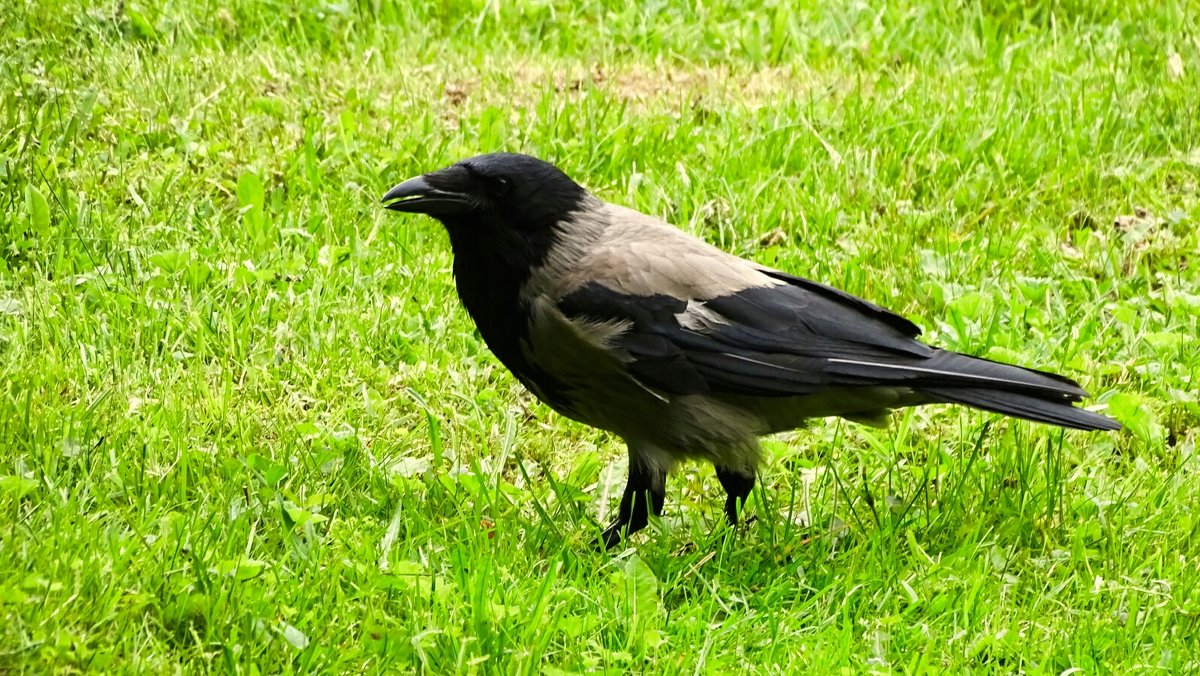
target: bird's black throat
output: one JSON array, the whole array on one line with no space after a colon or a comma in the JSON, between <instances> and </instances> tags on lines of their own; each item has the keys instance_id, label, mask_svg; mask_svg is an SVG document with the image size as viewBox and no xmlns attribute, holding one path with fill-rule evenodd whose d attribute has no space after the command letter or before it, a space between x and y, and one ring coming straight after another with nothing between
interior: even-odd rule
<instances>
[{"instance_id":1,"label":"bird's black throat","mask_svg":"<svg viewBox=\"0 0 1200 676\"><path fill-rule=\"evenodd\" d=\"M531 311L529 302L521 297L521 291L534 269L544 263L559 234L555 228L520 231L483 225L446 223L454 255L453 271L459 297L490 350L523 384L554 408L561 411L569 408L564 386L528 360L521 345L528 340Z\"/></svg>"}]
</instances>

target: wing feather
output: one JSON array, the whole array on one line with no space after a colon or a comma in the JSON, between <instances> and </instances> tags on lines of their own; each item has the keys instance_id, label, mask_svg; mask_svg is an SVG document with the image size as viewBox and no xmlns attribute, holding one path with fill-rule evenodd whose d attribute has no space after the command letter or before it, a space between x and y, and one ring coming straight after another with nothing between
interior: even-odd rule
<instances>
[{"instance_id":1,"label":"wing feather","mask_svg":"<svg viewBox=\"0 0 1200 676\"><path fill-rule=\"evenodd\" d=\"M847 294L816 291L803 284L750 287L705 300L685 300L662 294L645 296L618 292L596 282L580 287L560 301L559 308L567 317L627 322L629 329L615 339L631 374L647 385L671 394L723 393L767 397L788 397L817 393L828 388L889 386L935 389L967 387L1020 391L1052 401L1074 402L1087 394L1074 382L1060 376L932 348L910 337L916 326L897 321L896 316Z\"/></svg>"}]
</instances>

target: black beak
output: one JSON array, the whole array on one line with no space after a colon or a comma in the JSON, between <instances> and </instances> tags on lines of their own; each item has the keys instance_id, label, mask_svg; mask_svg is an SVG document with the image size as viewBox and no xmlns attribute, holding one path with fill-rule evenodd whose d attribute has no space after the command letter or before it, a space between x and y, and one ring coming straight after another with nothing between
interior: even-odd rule
<instances>
[{"instance_id":1,"label":"black beak","mask_svg":"<svg viewBox=\"0 0 1200 676\"><path fill-rule=\"evenodd\" d=\"M473 200L466 194L433 188L424 177L416 177L396 185L385 194L381 201L387 209L402 212L421 213L437 217L458 215L469 211L473 206Z\"/></svg>"}]
</instances>

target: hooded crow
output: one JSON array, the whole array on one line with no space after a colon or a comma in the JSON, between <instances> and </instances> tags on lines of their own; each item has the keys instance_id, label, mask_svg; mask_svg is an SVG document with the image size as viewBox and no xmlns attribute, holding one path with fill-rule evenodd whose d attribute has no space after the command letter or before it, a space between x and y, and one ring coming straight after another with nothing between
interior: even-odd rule
<instances>
[{"instance_id":1,"label":"hooded crow","mask_svg":"<svg viewBox=\"0 0 1200 676\"><path fill-rule=\"evenodd\" d=\"M732 525L753 486L761 455L757 437L802 427L809 418L834 416L878 426L892 408L935 403L953 403L1033 421L1082 430L1119 430L1112 419L1072 406L1088 394L1069 378L938 349L916 340L921 330L907 319L840 290L730 255L653 217L599 200L553 165L523 154L496 153L478 156L396 185L382 199L388 210L431 215L445 226L454 255L453 270L460 299L492 352L537 397L562 415L620 436L628 445L629 475L615 521L602 533L601 544L610 548L663 512L665 477L679 461L692 458L711 462L727 495L724 514Z\"/></svg>"}]
</instances>

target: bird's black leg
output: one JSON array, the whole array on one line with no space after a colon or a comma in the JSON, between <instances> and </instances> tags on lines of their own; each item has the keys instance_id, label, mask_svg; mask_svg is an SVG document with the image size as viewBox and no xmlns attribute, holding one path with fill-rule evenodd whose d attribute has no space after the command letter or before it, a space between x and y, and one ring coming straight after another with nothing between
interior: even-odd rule
<instances>
[{"instance_id":1,"label":"bird's black leg","mask_svg":"<svg viewBox=\"0 0 1200 676\"><path fill-rule=\"evenodd\" d=\"M642 529L647 525L651 509L655 516L661 516L665 499L665 477L644 467L642 463L631 458L628 478L615 520L602 534L599 543L606 549L611 549L620 543L624 535L632 534Z\"/></svg>"},{"instance_id":2,"label":"bird's black leg","mask_svg":"<svg viewBox=\"0 0 1200 676\"><path fill-rule=\"evenodd\" d=\"M725 513L728 523L732 526L738 525L738 514L754 486L756 481L755 473L746 474L743 471L717 467L716 476L727 493L727 498L725 506Z\"/></svg>"}]
</instances>

